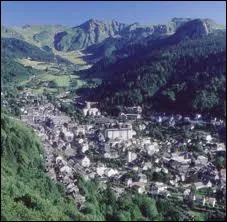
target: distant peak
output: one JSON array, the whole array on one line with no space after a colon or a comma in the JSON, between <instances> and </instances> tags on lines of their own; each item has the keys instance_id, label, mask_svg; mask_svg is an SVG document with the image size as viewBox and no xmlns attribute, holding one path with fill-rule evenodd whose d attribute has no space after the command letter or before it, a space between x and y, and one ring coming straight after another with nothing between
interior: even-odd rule
<instances>
[{"instance_id":1,"label":"distant peak","mask_svg":"<svg viewBox=\"0 0 227 222\"><path fill-rule=\"evenodd\" d=\"M25 26L22 26L23 29L30 28L31 28L31 25L27 24L23 25Z\"/></svg>"},{"instance_id":2,"label":"distant peak","mask_svg":"<svg viewBox=\"0 0 227 222\"><path fill-rule=\"evenodd\" d=\"M99 23L103 21L100 21L97 19L92 18L90 19L86 22L84 23L91 23L89 24Z\"/></svg>"},{"instance_id":3,"label":"distant peak","mask_svg":"<svg viewBox=\"0 0 227 222\"><path fill-rule=\"evenodd\" d=\"M171 19L171 22L176 22L174 23L179 22L187 22L193 20L192 18L185 18L179 17L175 17Z\"/></svg>"}]
</instances>

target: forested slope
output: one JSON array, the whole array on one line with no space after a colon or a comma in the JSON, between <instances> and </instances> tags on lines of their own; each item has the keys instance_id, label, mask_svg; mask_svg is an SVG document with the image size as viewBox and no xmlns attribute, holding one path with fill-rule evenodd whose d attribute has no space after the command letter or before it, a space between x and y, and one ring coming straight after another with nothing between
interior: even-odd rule
<instances>
[{"instance_id":1,"label":"forested slope","mask_svg":"<svg viewBox=\"0 0 227 222\"><path fill-rule=\"evenodd\" d=\"M179 112L201 112L219 115L224 115L226 61L226 31L216 31L200 38L191 39L187 36L177 43L172 43L162 46L161 44L157 47L151 46L153 50L144 49L140 48L133 56L113 62L106 63L107 65L96 66L88 72L84 71L81 75L93 75L101 77L106 81L94 92L88 98L102 101L105 107L116 105L151 104L157 109Z\"/></svg>"}]
</instances>

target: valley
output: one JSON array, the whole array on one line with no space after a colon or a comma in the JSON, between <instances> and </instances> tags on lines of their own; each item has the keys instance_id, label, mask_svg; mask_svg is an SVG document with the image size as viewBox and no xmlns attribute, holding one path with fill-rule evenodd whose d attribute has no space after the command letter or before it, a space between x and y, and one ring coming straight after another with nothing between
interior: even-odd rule
<instances>
[{"instance_id":1,"label":"valley","mask_svg":"<svg viewBox=\"0 0 227 222\"><path fill-rule=\"evenodd\" d=\"M225 140L226 128L225 92L226 34L225 27L221 26L210 19L193 19L173 18L169 23L157 25L126 24L115 21L100 21L93 18L78 26L70 27L55 25L12 27L2 27L2 46L1 91L1 111L3 115L3 148L1 157L4 161L4 178L11 178L13 186L7 179L7 184L2 189L5 195L4 221L19 214L19 219L33 220L35 215L43 220L99 220L112 221L151 220L164 221L223 220L226 216L226 144ZM15 174L25 184L27 179L35 191L27 188L20 194L21 184L11 177ZM33 175L28 172L34 161L39 166ZM37 187L31 182L32 178L41 182ZM45 206L49 206L53 212L49 215ZM14 159L15 167L11 164L10 159ZM16 210L10 212L12 205ZM35 151L32 159L32 151L29 147ZM63 206L58 205L58 198Z\"/></svg>"}]
</instances>

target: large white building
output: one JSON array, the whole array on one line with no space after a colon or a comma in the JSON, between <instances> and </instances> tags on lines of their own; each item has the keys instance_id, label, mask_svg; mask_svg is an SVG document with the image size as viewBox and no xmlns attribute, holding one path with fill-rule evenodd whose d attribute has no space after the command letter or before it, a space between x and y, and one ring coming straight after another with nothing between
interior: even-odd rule
<instances>
[{"instance_id":1,"label":"large white building","mask_svg":"<svg viewBox=\"0 0 227 222\"><path fill-rule=\"evenodd\" d=\"M135 135L135 131L133 131L131 126L123 128L114 128L106 129L105 132L105 137L111 139L117 139L117 138L122 140L126 140L130 139Z\"/></svg>"}]
</instances>

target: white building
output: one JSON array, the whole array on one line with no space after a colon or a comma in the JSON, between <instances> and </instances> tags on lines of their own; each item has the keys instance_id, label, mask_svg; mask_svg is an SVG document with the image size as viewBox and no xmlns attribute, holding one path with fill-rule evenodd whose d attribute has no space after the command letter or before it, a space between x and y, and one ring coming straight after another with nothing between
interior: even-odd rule
<instances>
[{"instance_id":1,"label":"white building","mask_svg":"<svg viewBox=\"0 0 227 222\"><path fill-rule=\"evenodd\" d=\"M212 141L212 136L211 135L207 135L206 138L206 140L208 143Z\"/></svg>"},{"instance_id":2,"label":"white building","mask_svg":"<svg viewBox=\"0 0 227 222\"><path fill-rule=\"evenodd\" d=\"M112 169L107 169L105 173L108 177L111 177L117 174L118 174L118 170L113 169L111 168Z\"/></svg>"},{"instance_id":3,"label":"white building","mask_svg":"<svg viewBox=\"0 0 227 222\"><path fill-rule=\"evenodd\" d=\"M89 151L89 147L87 143L86 143L82 145L82 149L81 150L83 153L87 151L88 149Z\"/></svg>"},{"instance_id":4,"label":"white building","mask_svg":"<svg viewBox=\"0 0 227 222\"><path fill-rule=\"evenodd\" d=\"M157 142L155 142L151 144L146 144L145 146L146 152L147 150L148 155L153 155L154 153L159 151L159 147Z\"/></svg>"},{"instance_id":5,"label":"white building","mask_svg":"<svg viewBox=\"0 0 227 222\"><path fill-rule=\"evenodd\" d=\"M87 116L92 116L90 115L95 116L100 116L101 114L98 108L84 108L83 111L83 115L85 116L89 115Z\"/></svg>"},{"instance_id":6,"label":"white building","mask_svg":"<svg viewBox=\"0 0 227 222\"><path fill-rule=\"evenodd\" d=\"M86 132L85 127L84 125L80 125L80 127L79 125L75 131L76 135L83 134L81 135L85 135Z\"/></svg>"},{"instance_id":7,"label":"white building","mask_svg":"<svg viewBox=\"0 0 227 222\"><path fill-rule=\"evenodd\" d=\"M198 164L204 165L208 162L208 158L204 156L200 155L200 157L199 155L195 161L196 166Z\"/></svg>"},{"instance_id":8,"label":"white building","mask_svg":"<svg viewBox=\"0 0 227 222\"><path fill-rule=\"evenodd\" d=\"M115 139L117 138L123 140L128 140L132 138L133 136L134 134L135 136L135 131L133 131L131 126L130 126L126 128L114 128L106 129L105 132L105 137L111 139Z\"/></svg>"},{"instance_id":9,"label":"white building","mask_svg":"<svg viewBox=\"0 0 227 222\"><path fill-rule=\"evenodd\" d=\"M194 183L194 184L196 188L196 190L203 188L207 188L212 187L212 183L209 181L206 185L201 182L198 182Z\"/></svg>"},{"instance_id":10,"label":"white building","mask_svg":"<svg viewBox=\"0 0 227 222\"><path fill-rule=\"evenodd\" d=\"M212 207L215 207L216 202L216 198L208 198L207 202L208 202L209 205L212 205Z\"/></svg>"},{"instance_id":11,"label":"white building","mask_svg":"<svg viewBox=\"0 0 227 222\"><path fill-rule=\"evenodd\" d=\"M103 166L99 166L101 167L97 167L97 168L96 171L97 169L97 173L99 176L103 176L107 168Z\"/></svg>"},{"instance_id":12,"label":"white building","mask_svg":"<svg viewBox=\"0 0 227 222\"><path fill-rule=\"evenodd\" d=\"M138 193L141 194L142 194L146 191L144 186L142 186L138 188Z\"/></svg>"},{"instance_id":13,"label":"white building","mask_svg":"<svg viewBox=\"0 0 227 222\"><path fill-rule=\"evenodd\" d=\"M71 168L67 166L62 166L64 167L60 168L60 172L64 173L62 172L64 172L68 174L71 174L72 173L72 169Z\"/></svg>"},{"instance_id":14,"label":"white building","mask_svg":"<svg viewBox=\"0 0 227 222\"><path fill-rule=\"evenodd\" d=\"M143 167L142 169L145 170L151 169L152 168L152 164L150 162L146 162Z\"/></svg>"},{"instance_id":15,"label":"white building","mask_svg":"<svg viewBox=\"0 0 227 222\"><path fill-rule=\"evenodd\" d=\"M84 167L89 167L90 165L90 159L89 158L85 156L81 161L81 165Z\"/></svg>"},{"instance_id":16,"label":"white building","mask_svg":"<svg viewBox=\"0 0 227 222\"><path fill-rule=\"evenodd\" d=\"M132 162L133 161L137 158L137 154L132 152L128 151L127 160L128 162Z\"/></svg>"},{"instance_id":17,"label":"white building","mask_svg":"<svg viewBox=\"0 0 227 222\"><path fill-rule=\"evenodd\" d=\"M155 182L155 187L157 190L158 195L159 193L164 192L167 190L167 185L162 183L163 182Z\"/></svg>"},{"instance_id":18,"label":"white building","mask_svg":"<svg viewBox=\"0 0 227 222\"><path fill-rule=\"evenodd\" d=\"M125 113L121 113L120 116L125 118L126 119L130 120L141 119L141 114L137 114Z\"/></svg>"},{"instance_id":19,"label":"white building","mask_svg":"<svg viewBox=\"0 0 227 222\"><path fill-rule=\"evenodd\" d=\"M133 182L132 183L132 178L129 178L127 181L127 186L130 187L131 187L131 186Z\"/></svg>"},{"instance_id":20,"label":"white building","mask_svg":"<svg viewBox=\"0 0 227 222\"><path fill-rule=\"evenodd\" d=\"M176 153L172 153L172 155L171 159L179 163L184 164L190 164L191 160L190 158L186 159L185 159L183 155L179 155Z\"/></svg>"},{"instance_id":21,"label":"white building","mask_svg":"<svg viewBox=\"0 0 227 222\"><path fill-rule=\"evenodd\" d=\"M188 196L190 193L190 189L186 189L183 194L185 195L183 196Z\"/></svg>"},{"instance_id":22,"label":"white building","mask_svg":"<svg viewBox=\"0 0 227 222\"><path fill-rule=\"evenodd\" d=\"M139 178L139 182L143 183L147 183L148 181L147 180L147 176L144 174L140 173L139 175L138 173Z\"/></svg>"}]
</instances>

